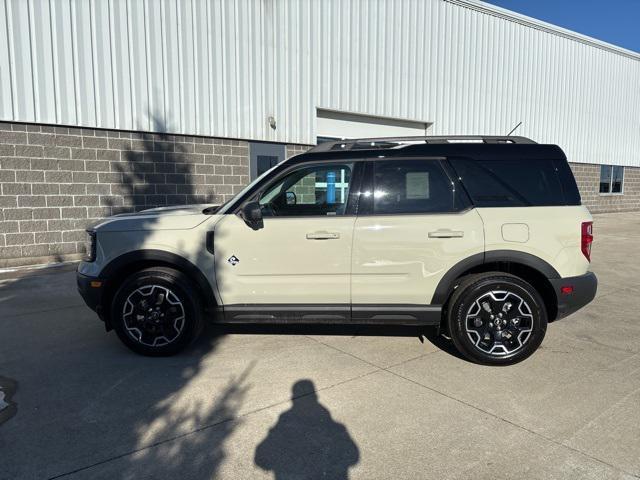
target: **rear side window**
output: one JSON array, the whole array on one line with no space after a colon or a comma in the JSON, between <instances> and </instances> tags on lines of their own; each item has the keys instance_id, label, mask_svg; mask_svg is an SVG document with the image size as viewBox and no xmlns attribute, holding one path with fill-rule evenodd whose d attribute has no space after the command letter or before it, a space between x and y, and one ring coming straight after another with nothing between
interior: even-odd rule
<instances>
[{"instance_id":1,"label":"rear side window","mask_svg":"<svg viewBox=\"0 0 640 480\"><path fill-rule=\"evenodd\" d=\"M444 171L438 160L425 160L418 159L410 160L374 161L374 189L373 210L374 214L430 213L451 212L456 208L454 196L455 192L451 181Z\"/></svg>"},{"instance_id":2,"label":"rear side window","mask_svg":"<svg viewBox=\"0 0 640 480\"><path fill-rule=\"evenodd\" d=\"M545 206L566 205L561 184L553 161L546 159L530 159L478 160L463 158L453 158L450 162L461 179L475 205L481 207Z\"/></svg>"}]
</instances>

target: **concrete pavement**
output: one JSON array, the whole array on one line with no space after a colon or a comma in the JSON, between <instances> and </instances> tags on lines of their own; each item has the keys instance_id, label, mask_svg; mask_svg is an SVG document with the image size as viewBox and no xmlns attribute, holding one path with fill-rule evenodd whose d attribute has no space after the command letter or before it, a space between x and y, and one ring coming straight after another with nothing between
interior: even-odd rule
<instances>
[{"instance_id":1,"label":"concrete pavement","mask_svg":"<svg viewBox=\"0 0 640 480\"><path fill-rule=\"evenodd\" d=\"M201 340L184 354L171 358L149 359L130 353L112 333L106 335L102 325L76 294L73 271L36 272L0 281L0 376L15 383L16 414L0 425L0 479L31 478L223 478L350 478L354 479L411 478L640 478L640 259L635 242L640 233L640 213L596 215L593 269L601 282L595 303L567 319L551 324L541 349L525 362L506 369L477 366L455 356L445 342L425 340L417 329L363 328L209 328Z\"/></svg>"}]
</instances>

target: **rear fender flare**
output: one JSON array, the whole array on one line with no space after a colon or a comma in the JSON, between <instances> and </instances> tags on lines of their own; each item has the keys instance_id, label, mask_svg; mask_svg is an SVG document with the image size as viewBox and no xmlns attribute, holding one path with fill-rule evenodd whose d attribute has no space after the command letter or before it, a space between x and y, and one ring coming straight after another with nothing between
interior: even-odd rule
<instances>
[{"instance_id":1,"label":"rear fender flare","mask_svg":"<svg viewBox=\"0 0 640 480\"><path fill-rule=\"evenodd\" d=\"M509 262L524 265L536 270L549 279L561 278L559 273L546 261L536 256L524 252L505 250L494 250L481 253L479 253L466 258L454 265L443 277L438 284L434 293L431 304L435 304L444 305L452 292L458 278L462 276L465 272L488 263L499 262Z\"/></svg>"}]
</instances>

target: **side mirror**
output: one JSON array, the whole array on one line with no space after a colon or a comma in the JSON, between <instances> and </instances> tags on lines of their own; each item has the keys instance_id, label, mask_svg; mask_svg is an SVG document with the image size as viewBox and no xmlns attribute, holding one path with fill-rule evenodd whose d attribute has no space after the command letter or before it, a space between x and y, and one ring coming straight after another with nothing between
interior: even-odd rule
<instances>
[{"instance_id":1,"label":"side mirror","mask_svg":"<svg viewBox=\"0 0 640 480\"><path fill-rule=\"evenodd\" d=\"M289 205L296 205L297 203L297 197L294 191L289 191L287 192L286 193L286 204Z\"/></svg>"},{"instance_id":2,"label":"side mirror","mask_svg":"<svg viewBox=\"0 0 640 480\"><path fill-rule=\"evenodd\" d=\"M258 230L263 228L264 226L263 218L261 208L259 202L248 202L242 209L242 216L245 222L248 226L254 230Z\"/></svg>"}]
</instances>

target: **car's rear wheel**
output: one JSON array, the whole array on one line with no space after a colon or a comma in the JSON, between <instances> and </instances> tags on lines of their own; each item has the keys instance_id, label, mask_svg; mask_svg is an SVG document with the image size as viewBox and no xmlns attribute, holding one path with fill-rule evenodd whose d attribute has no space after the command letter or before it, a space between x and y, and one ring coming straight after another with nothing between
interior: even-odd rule
<instances>
[{"instance_id":1,"label":"car's rear wheel","mask_svg":"<svg viewBox=\"0 0 640 480\"><path fill-rule=\"evenodd\" d=\"M539 347L546 333L547 317L545 306L540 294L527 282L516 276L499 272L489 272L473 275L463 278L450 299L448 311L448 328L454 345L464 356L477 363L496 365L510 365L526 359Z\"/></svg>"},{"instance_id":2,"label":"car's rear wheel","mask_svg":"<svg viewBox=\"0 0 640 480\"><path fill-rule=\"evenodd\" d=\"M192 342L202 330L202 314L200 301L196 291L184 274L174 269L162 267L153 267L134 273L125 280L114 297L111 310L111 321L119 337L126 346L140 354L154 356L168 356L179 352Z\"/></svg>"}]
</instances>

